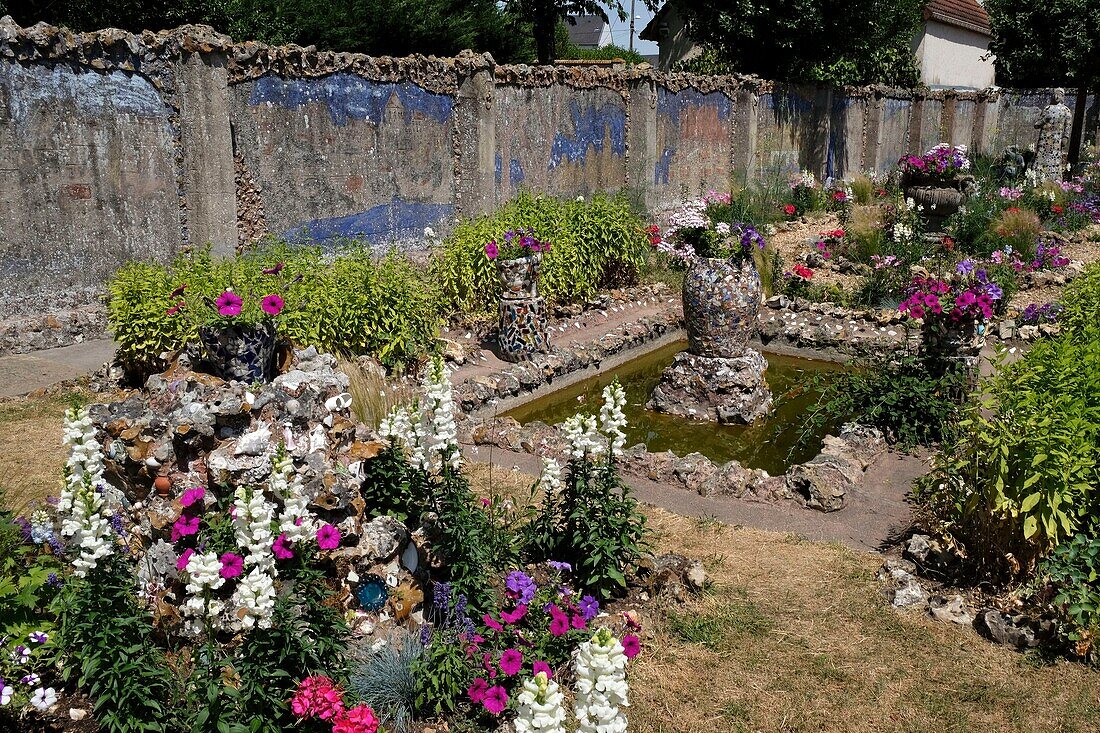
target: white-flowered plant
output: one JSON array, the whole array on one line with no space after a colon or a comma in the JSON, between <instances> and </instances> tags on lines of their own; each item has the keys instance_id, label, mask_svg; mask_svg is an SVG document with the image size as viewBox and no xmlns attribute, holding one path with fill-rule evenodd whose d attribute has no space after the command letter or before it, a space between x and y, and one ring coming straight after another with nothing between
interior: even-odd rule
<instances>
[{"instance_id":1,"label":"white-flowered plant","mask_svg":"<svg viewBox=\"0 0 1100 733\"><path fill-rule=\"evenodd\" d=\"M70 451L66 466L66 478L57 507L61 523L61 536L66 538L76 555L73 560L74 576L83 577L97 566L99 560L113 552L114 534L109 523L107 502L102 491L103 475L103 457L94 426L86 409L66 411L63 434L64 442Z\"/></svg>"},{"instance_id":2,"label":"white-flowered plant","mask_svg":"<svg viewBox=\"0 0 1100 733\"><path fill-rule=\"evenodd\" d=\"M87 408L78 409L71 408L66 411L63 424L63 441L69 452L66 464L66 479L57 508L62 515L71 512L73 497L79 492L86 480L94 487L98 487L103 481L104 464L101 444L98 440L96 430Z\"/></svg>"},{"instance_id":3,"label":"white-flowered plant","mask_svg":"<svg viewBox=\"0 0 1100 733\"><path fill-rule=\"evenodd\" d=\"M604 450L603 441L599 432L596 418L590 415L578 414L564 421L561 429L570 445L570 453L573 459L583 460L587 457L600 455Z\"/></svg>"},{"instance_id":4,"label":"white-flowered plant","mask_svg":"<svg viewBox=\"0 0 1100 733\"><path fill-rule=\"evenodd\" d=\"M189 596L180 609L188 619L188 631L197 635L208 627L219 628L221 624L221 617L224 610L224 603L218 599L211 597L211 591L221 588L225 581L221 574L222 565L216 553L212 552L200 553L195 552L189 559L185 567L188 579L185 589Z\"/></svg>"},{"instance_id":5,"label":"white-flowered plant","mask_svg":"<svg viewBox=\"0 0 1100 733\"><path fill-rule=\"evenodd\" d=\"M604 401L600 411L600 430L608 438L610 454L615 457L621 455L626 441L626 435L623 429L628 422L622 409L626 406L626 396L623 387L616 381L604 388L603 395Z\"/></svg>"},{"instance_id":6,"label":"white-flowered plant","mask_svg":"<svg viewBox=\"0 0 1100 733\"><path fill-rule=\"evenodd\" d=\"M602 628L588 641L581 644L576 653L574 667L576 676L575 699L575 711L578 733L624 733L627 729L627 718L623 709L629 706L626 672L627 658L622 645L607 628Z\"/></svg>"},{"instance_id":7,"label":"white-flowered plant","mask_svg":"<svg viewBox=\"0 0 1100 733\"><path fill-rule=\"evenodd\" d=\"M260 628L270 628L272 615L274 611L276 598L273 576L259 567L254 567L247 575L241 578L232 596L232 603L244 613L234 615L234 626L239 629L250 629L256 626Z\"/></svg>"},{"instance_id":8,"label":"white-flowered plant","mask_svg":"<svg viewBox=\"0 0 1100 733\"><path fill-rule=\"evenodd\" d=\"M564 723L566 716L564 697L557 683L549 679L545 672L540 672L532 678L525 680L521 690L517 697L517 713L514 725L517 733L566 733Z\"/></svg>"},{"instance_id":9,"label":"white-flowered plant","mask_svg":"<svg viewBox=\"0 0 1100 733\"><path fill-rule=\"evenodd\" d=\"M266 499L261 491L248 486L240 486L235 492L233 524L237 545L248 553L244 558L245 567L259 567L274 574L275 559L271 549L275 537L272 531L276 508L274 504Z\"/></svg>"},{"instance_id":10,"label":"white-flowered plant","mask_svg":"<svg viewBox=\"0 0 1100 733\"><path fill-rule=\"evenodd\" d=\"M452 387L449 373L441 359L436 359L428 368L422 383L423 399L409 407L395 407L381 423L379 430L381 435L405 450L413 466L429 472L438 472L444 467L458 469L462 457L457 442L457 429Z\"/></svg>"},{"instance_id":11,"label":"white-flowered plant","mask_svg":"<svg viewBox=\"0 0 1100 733\"><path fill-rule=\"evenodd\" d=\"M295 475L292 460L284 447L280 445L272 459L273 467L269 483L271 493L283 500L283 509L279 516L279 533L285 535L287 540L296 543L303 541L314 534L316 530L316 520L308 509L309 498L306 494L300 478Z\"/></svg>"},{"instance_id":12,"label":"white-flowered plant","mask_svg":"<svg viewBox=\"0 0 1100 733\"><path fill-rule=\"evenodd\" d=\"M555 494L561 489L562 483L562 469L558 461L553 458L543 458L543 469L539 481L539 486L548 494Z\"/></svg>"}]
</instances>

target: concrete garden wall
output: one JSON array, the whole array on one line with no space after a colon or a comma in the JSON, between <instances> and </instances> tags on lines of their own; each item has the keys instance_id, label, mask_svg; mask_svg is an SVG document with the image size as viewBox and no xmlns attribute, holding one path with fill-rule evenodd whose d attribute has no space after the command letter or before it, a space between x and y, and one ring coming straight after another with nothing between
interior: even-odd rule
<instances>
[{"instance_id":1,"label":"concrete garden wall","mask_svg":"<svg viewBox=\"0 0 1100 733\"><path fill-rule=\"evenodd\" d=\"M182 247L209 244L224 254L265 234L330 244L346 238L368 238L375 246L420 246L426 225L444 231L457 217L491 210L524 188L570 197L623 189L640 205L653 208L690 193L752 179L772 179L807 168L821 177L892 167L899 156L947 139L987 152L1035 142L1033 124L1048 97L1040 91L930 92L869 88L840 90L775 84L752 78L698 76L602 66L542 67L497 65L487 56L382 58L235 42L200 25L137 35L115 30L76 34L41 24L27 29L0 19L0 202L0 353L61 345L79 338L107 278L125 259L171 259Z\"/></svg>"}]
</instances>

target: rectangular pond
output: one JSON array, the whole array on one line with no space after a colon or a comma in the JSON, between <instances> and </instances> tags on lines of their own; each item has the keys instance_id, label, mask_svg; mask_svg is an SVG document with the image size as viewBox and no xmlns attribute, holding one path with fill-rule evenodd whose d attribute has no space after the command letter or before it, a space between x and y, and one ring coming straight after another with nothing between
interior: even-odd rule
<instances>
[{"instance_id":1,"label":"rectangular pond","mask_svg":"<svg viewBox=\"0 0 1100 733\"><path fill-rule=\"evenodd\" d=\"M648 411L644 406L666 367L671 364L675 355L686 348L686 342L676 342L626 363L617 368L546 395L505 413L522 424L538 421L554 426L578 412L598 413L603 388L617 378L626 391L627 445L645 444L650 452L670 450L681 456L697 451L719 464L735 459L746 467L762 469L773 475L782 475L790 465L808 461L820 452L823 438L835 425L822 425L802 436L819 395L809 382L817 374L827 382L829 375L849 370L847 366L833 362L764 353L769 365L765 375L776 405L768 416L752 425L719 425Z\"/></svg>"}]
</instances>

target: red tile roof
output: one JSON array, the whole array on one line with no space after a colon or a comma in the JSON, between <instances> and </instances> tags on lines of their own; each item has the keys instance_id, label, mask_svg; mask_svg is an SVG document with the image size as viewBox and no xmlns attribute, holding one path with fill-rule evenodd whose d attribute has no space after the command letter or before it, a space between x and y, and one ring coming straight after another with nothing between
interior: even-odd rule
<instances>
[{"instance_id":1,"label":"red tile roof","mask_svg":"<svg viewBox=\"0 0 1100 733\"><path fill-rule=\"evenodd\" d=\"M986 34L991 36L991 29L988 15L982 6L975 0L932 0L925 5L924 14L925 19L935 20L943 23Z\"/></svg>"}]
</instances>

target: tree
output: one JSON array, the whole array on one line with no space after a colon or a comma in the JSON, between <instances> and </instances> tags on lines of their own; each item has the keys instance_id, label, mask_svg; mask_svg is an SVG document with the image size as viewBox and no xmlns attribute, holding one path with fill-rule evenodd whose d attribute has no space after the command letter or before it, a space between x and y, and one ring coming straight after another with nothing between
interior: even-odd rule
<instances>
[{"instance_id":1,"label":"tree","mask_svg":"<svg viewBox=\"0 0 1100 733\"><path fill-rule=\"evenodd\" d=\"M1069 159L1072 164L1078 162L1084 122L1084 101L1088 89L1100 88L1100 4L1094 0L1046 0L1041 4L1026 0L987 0L985 5L995 34L991 49L994 53L998 84L1005 86L1032 87L1072 87L1078 91L1069 146Z\"/></svg>"},{"instance_id":2,"label":"tree","mask_svg":"<svg viewBox=\"0 0 1100 733\"><path fill-rule=\"evenodd\" d=\"M517 18L531 24L535 42L537 58L540 64L552 63L555 59L557 50L556 35L560 23L573 15L595 15L610 23L607 10L612 10L620 20L626 20L629 14L623 4L630 0L604 0L600 3L596 0L505 0L507 10ZM653 10L657 7L659 0L639 0L643 4Z\"/></svg>"},{"instance_id":3,"label":"tree","mask_svg":"<svg viewBox=\"0 0 1100 733\"><path fill-rule=\"evenodd\" d=\"M752 74L779 81L855 84L881 83L911 87L919 82L919 72L911 44L920 26L924 0L728 0L719 4L708 0L669 0L675 3L687 23L691 37L710 51L709 56L728 71Z\"/></svg>"}]
</instances>

